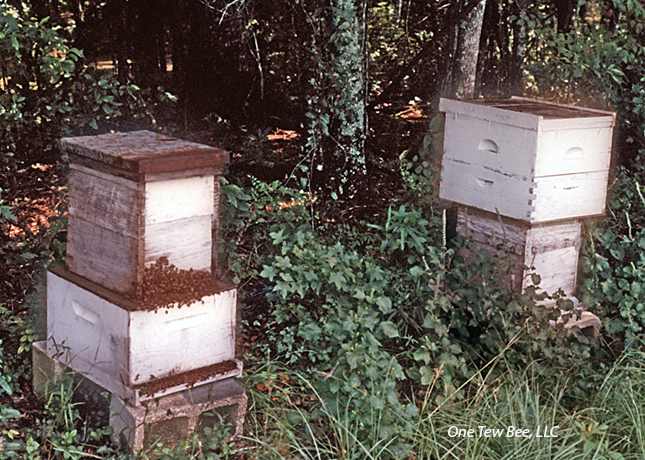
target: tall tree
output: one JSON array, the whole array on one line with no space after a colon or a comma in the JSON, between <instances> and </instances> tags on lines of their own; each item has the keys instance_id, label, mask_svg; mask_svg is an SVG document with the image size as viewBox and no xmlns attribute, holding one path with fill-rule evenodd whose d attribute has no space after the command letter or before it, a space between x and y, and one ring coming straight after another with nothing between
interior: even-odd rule
<instances>
[{"instance_id":1,"label":"tall tree","mask_svg":"<svg viewBox=\"0 0 645 460\"><path fill-rule=\"evenodd\" d=\"M478 59L477 82L477 92L485 97L507 97L511 95L522 95L524 88L523 73L522 69L527 44L529 39L527 25L527 12L530 0L500 0L493 2L487 2L485 10L480 43L480 53Z\"/></svg>"}]
</instances>

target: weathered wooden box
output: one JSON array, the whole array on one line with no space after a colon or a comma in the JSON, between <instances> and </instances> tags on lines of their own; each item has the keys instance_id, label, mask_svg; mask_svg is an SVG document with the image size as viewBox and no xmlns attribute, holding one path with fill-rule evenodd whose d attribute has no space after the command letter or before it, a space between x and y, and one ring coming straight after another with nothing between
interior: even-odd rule
<instances>
[{"instance_id":1,"label":"weathered wooden box","mask_svg":"<svg viewBox=\"0 0 645 460\"><path fill-rule=\"evenodd\" d=\"M237 289L229 284L219 283L217 292L187 306L177 307L146 308L62 268L54 268L47 273L48 330L47 353L119 397L132 400L131 404L167 393L178 391L197 383L203 383L241 374L241 363L235 359L235 338Z\"/></svg>"},{"instance_id":2,"label":"weathered wooden box","mask_svg":"<svg viewBox=\"0 0 645 460\"><path fill-rule=\"evenodd\" d=\"M62 139L62 145L68 155L70 164L67 266L73 272L116 292L131 293L142 281L144 267L166 256L170 263L181 269L212 270L216 267L219 192L217 176L224 174L230 158L227 152L207 146L184 141L145 131Z\"/></svg>"},{"instance_id":3,"label":"weathered wooden box","mask_svg":"<svg viewBox=\"0 0 645 460\"><path fill-rule=\"evenodd\" d=\"M533 224L471 208L458 207L457 234L473 238L473 244L466 254L469 259L474 261L477 253L480 249L487 249L492 255L512 261L512 272L504 275L498 273L498 281L502 281L507 287L522 290L531 284L530 274L535 273L541 276L540 288L550 294L554 294L561 288L567 296L573 295L576 287L579 254L581 243L581 222L574 220L543 224ZM504 248L498 250L497 246L502 243L509 249L513 247L514 251L506 252Z\"/></svg>"},{"instance_id":4,"label":"weathered wooden box","mask_svg":"<svg viewBox=\"0 0 645 460\"><path fill-rule=\"evenodd\" d=\"M440 198L532 223L598 215L604 213L615 113L575 107L522 98L499 100L483 100L461 101L441 99L440 108L446 115Z\"/></svg>"}]
</instances>

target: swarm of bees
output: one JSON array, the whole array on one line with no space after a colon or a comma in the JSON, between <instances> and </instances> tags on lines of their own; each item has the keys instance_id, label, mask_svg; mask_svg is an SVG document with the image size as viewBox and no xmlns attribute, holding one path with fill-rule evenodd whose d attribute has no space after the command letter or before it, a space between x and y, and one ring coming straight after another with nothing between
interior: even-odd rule
<instances>
[{"instance_id":1,"label":"swarm of bees","mask_svg":"<svg viewBox=\"0 0 645 460\"><path fill-rule=\"evenodd\" d=\"M169 263L168 257L161 257L153 264L145 268L142 282L137 288L131 298L136 302L148 309L156 309L164 307L189 305L218 291L211 274L207 272L192 270L182 270Z\"/></svg>"},{"instance_id":2,"label":"swarm of bees","mask_svg":"<svg viewBox=\"0 0 645 460\"><path fill-rule=\"evenodd\" d=\"M228 360L223 362L217 363L212 365L178 374L174 374L135 386L143 394L154 394L165 389L184 384L191 386L217 375L222 375L237 369L237 364L232 360Z\"/></svg>"}]
</instances>

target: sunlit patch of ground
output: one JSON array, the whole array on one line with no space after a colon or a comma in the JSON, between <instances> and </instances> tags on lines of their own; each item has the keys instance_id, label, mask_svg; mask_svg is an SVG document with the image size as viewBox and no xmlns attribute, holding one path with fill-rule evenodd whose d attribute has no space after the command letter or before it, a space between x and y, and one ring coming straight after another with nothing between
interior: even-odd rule
<instances>
[{"instance_id":1,"label":"sunlit patch of ground","mask_svg":"<svg viewBox=\"0 0 645 460\"><path fill-rule=\"evenodd\" d=\"M16 218L15 222L8 221L9 229L9 239L19 239L26 236L36 235L46 230L54 219L58 216L61 204L61 194L63 187L52 181L52 171L53 165L35 164L24 171L23 177L27 179L27 184L21 187L21 190L12 197L8 197L7 203L12 207L12 211ZM27 235L28 231L32 235Z\"/></svg>"},{"instance_id":2,"label":"sunlit patch of ground","mask_svg":"<svg viewBox=\"0 0 645 460\"><path fill-rule=\"evenodd\" d=\"M411 122L419 122L426 121L428 118L421 107L417 106L410 106L404 110L395 114L395 116Z\"/></svg>"},{"instance_id":3,"label":"sunlit patch of ground","mask_svg":"<svg viewBox=\"0 0 645 460\"><path fill-rule=\"evenodd\" d=\"M295 131L289 130L285 130L278 128L274 132L268 135L267 137L269 141L290 140L297 139L300 135Z\"/></svg>"}]
</instances>

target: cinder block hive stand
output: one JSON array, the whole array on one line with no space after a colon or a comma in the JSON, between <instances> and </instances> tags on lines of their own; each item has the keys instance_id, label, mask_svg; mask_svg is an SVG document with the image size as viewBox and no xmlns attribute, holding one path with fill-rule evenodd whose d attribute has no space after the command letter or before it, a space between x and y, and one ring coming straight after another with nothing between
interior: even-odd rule
<instances>
[{"instance_id":1,"label":"cinder block hive stand","mask_svg":"<svg viewBox=\"0 0 645 460\"><path fill-rule=\"evenodd\" d=\"M146 269L161 259L180 270L206 272L214 278L217 272L218 205L219 201L218 176L225 172L229 161L228 153L221 150L144 131L62 139L70 161L68 242L66 266L50 270L47 276L47 340L34 344L34 391L45 395L47 385L68 367L111 393L110 422L118 439L124 439L134 452L160 440L167 444L182 440L214 419L208 415L213 411L223 414L232 426L234 436L241 433L247 400L245 392L234 379L242 375L242 363L235 358L235 340L237 288L226 281L214 279L208 294L185 305L175 303L160 305L147 304L136 297L145 282Z\"/></svg>"},{"instance_id":2,"label":"cinder block hive stand","mask_svg":"<svg viewBox=\"0 0 645 460\"><path fill-rule=\"evenodd\" d=\"M541 287L551 295L560 288L570 297L575 293L581 234L581 218L603 215L605 208L615 113L521 98L461 101L441 99L440 109L446 116L440 192L440 197L458 204L457 233L473 239L472 256L482 247L495 254L497 245L505 239L515 250L515 271L504 280L509 286L524 289L528 283L528 272L521 266L533 267L542 279Z\"/></svg>"}]
</instances>

